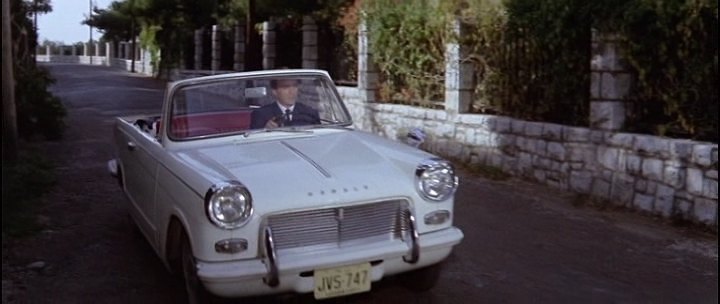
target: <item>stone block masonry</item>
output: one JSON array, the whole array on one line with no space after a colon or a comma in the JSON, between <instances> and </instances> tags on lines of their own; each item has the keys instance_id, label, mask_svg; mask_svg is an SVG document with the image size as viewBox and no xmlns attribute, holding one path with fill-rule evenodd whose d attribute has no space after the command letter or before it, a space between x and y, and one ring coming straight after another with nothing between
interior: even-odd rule
<instances>
[{"instance_id":1,"label":"stone block masonry","mask_svg":"<svg viewBox=\"0 0 720 304\"><path fill-rule=\"evenodd\" d=\"M420 127L429 135L422 149L466 162L498 167L513 175L555 187L608 200L619 205L664 217L677 217L717 228L717 167L717 144L636 134L526 121L506 117L480 114L449 114L444 110L424 109L403 105L369 103L364 100L357 88L340 87L339 91L352 115L356 128L401 141L409 129Z\"/></svg>"}]
</instances>

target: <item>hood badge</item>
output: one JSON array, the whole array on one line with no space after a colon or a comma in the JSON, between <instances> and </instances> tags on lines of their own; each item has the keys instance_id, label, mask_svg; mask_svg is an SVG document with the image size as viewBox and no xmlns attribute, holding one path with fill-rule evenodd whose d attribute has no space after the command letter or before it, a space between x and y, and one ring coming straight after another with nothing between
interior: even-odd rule
<instances>
[{"instance_id":1,"label":"hood badge","mask_svg":"<svg viewBox=\"0 0 720 304\"><path fill-rule=\"evenodd\" d=\"M320 190L317 192L312 192L312 191L307 193L307 196L311 197L315 195L316 193L322 196L326 194L339 194L341 191L337 189L333 188L334 189L324 190ZM363 190L369 190L369 187L366 185L361 186L363 187L353 186L352 189L353 192L357 192ZM342 193L347 193L351 192L349 187L342 188Z\"/></svg>"}]
</instances>

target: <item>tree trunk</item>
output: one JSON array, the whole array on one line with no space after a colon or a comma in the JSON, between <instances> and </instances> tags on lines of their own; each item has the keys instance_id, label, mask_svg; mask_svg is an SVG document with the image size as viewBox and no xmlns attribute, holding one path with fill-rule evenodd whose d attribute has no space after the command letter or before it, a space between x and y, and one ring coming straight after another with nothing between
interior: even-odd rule
<instances>
[{"instance_id":1,"label":"tree trunk","mask_svg":"<svg viewBox=\"0 0 720 304\"><path fill-rule=\"evenodd\" d=\"M13 164L17 158L17 144L18 140L14 86L13 64L12 51L10 0L2 0L2 99L2 159L4 164Z\"/></svg>"}]
</instances>

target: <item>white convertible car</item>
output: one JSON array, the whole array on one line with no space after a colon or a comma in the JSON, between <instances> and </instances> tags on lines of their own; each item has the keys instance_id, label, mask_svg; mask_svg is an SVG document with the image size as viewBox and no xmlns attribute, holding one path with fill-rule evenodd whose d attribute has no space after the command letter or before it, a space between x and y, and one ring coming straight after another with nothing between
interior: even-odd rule
<instances>
[{"instance_id":1,"label":"white convertible car","mask_svg":"<svg viewBox=\"0 0 720 304\"><path fill-rule=\"evenodd\" d=\"M437 280L441 263L463 238L462 232L452 224L454 196L459 181L450 162L410 146L351 128L352 121L328 74L318 70L277 70L228 74L187 79L169 84L161 114L117 118L114 134L118 158L108 161L109 172L116 177L128 198L128 211L140 230L169 269L183 276L191 302L202 302L215 296L232 297L280 293L313 293L316 300L369 291L372 282L400 273L409 288L420 290L430 289Z\"/></svg>"}]
</instances>

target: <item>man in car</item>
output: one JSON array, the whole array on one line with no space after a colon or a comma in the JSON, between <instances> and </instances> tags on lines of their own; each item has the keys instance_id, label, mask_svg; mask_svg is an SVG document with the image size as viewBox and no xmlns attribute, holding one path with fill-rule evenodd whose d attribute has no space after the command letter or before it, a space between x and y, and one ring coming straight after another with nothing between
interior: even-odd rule
<instances>
[{"instance_id":1,"label":"man in car","mask_svg":"<svg viewBox=\"0 0 720 304\"><path fill-rule=\"evenodd\" d=\"M320 124L320 120L318 111L297 101L298 95L299 83L299 79L272 79L270 83L272 91L276 101L275 103L271 103L254 110L251 115L251 129L272 128L287 126L300 126L305 125Z\"/></svg>"}]
</instances>

